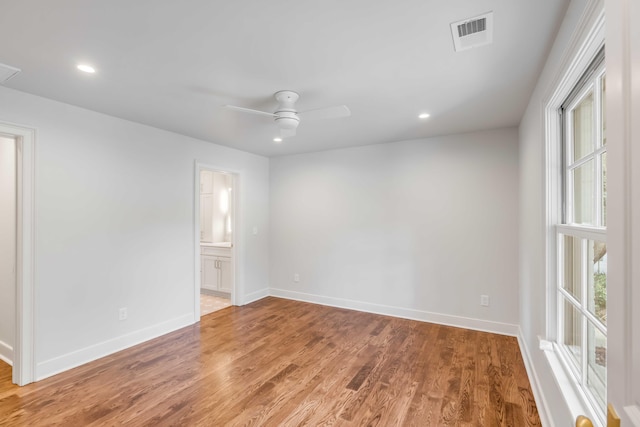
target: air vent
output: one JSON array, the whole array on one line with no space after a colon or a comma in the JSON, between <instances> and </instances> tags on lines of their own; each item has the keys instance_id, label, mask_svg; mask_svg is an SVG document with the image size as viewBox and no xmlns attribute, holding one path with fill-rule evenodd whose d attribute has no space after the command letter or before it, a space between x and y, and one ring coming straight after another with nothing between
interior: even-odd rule
<instances>
[{"instance_id":1,"label":"air vent","mask_svg":"<svg viewBox=\"0 0 640 427\"><path fill-rule=\"evenodd\" d=\"M471 21L458 25L458 33L459 37L463 37L479 32L486 30L486 18L482 18L475 20Z\"/></svg>"},{"instance_id":2,"label":"air vent","mask_svg":"<svg viewBox=\"0 0 640 427\"><path fill-rule=\"evenodd\" d=\"M3 64L0 63L0 84L3 84L19 73L21 70L17 68Z\"/></svg>"},{"instance_id":3,"label":"air vent","mask_svg":"<svg viewBox=\"0 0 640 427\"><path fill-rule=\"evenodd\" d=\"M455 51L461 51L492 43L493 39L493 11L482 15L456 22L451 23L451 28L454 44Z\"/></svg>"}]
</instances>

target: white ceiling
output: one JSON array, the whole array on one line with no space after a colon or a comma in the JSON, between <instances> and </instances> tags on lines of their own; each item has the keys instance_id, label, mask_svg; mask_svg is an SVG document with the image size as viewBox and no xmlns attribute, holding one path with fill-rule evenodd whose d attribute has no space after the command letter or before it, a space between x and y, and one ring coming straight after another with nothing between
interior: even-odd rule
<instances>
[{"instance_id":1,"label":"white ceiling","mask_svg":"<svg viewBox=\"0 0 640 427\"><path fill-rule=\"evenodd\" d=\"M6 83L8 87L257 154L274 156L518 125L569 0L235 0L229 1L207 0L0 0L0 62L23 69L21 73ZM249 115L221 108L224 103L271 111L277 106L272 93L285 89L299 92L298 110L345 104L352 110L351 118L301 122L297 136L278 144L272 142L278 127L267 117ZM455 53L449 23L490 11L494 12L494 44ZM91 63L98 71L91 76L75 69L78 63ZM418 120L418 113L431 112L431 119Z\"/></svg>"}]
</instances>

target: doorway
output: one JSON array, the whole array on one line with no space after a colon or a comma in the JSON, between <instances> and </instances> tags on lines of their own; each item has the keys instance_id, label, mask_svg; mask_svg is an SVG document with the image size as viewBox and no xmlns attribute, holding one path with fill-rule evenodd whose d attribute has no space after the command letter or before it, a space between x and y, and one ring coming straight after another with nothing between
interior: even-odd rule
<instances>
[{"instance_id":1,"label":"doorway","mask_svg":"<svg viewBox=\"0 0 640 427\"><path fill-rule=\"evenodd\" d=\"M214 168L201 166L197 167L196 182L197 219L196 221L198 242L196 257L199 261L199 270L196 275L197 286L196 293L198 301L199 315L196 321L201 317L230 306L235 303L235 295L236 236L235 230L237 205L236 188L237 179L236 175L230 172Z\"/></svg>"},{"instance_id":2,"label":"doorway","mask_svg":"<svg viewBox=\"0 0 640 427\"><path fill-rule=\"evenodd\" d=\"M0 376L4 378L10 377L9 373L14 360L14 350L16 343L16 264L17 208L16 204L17 198L17 172L16 141L14 136L0 135Z\"/></svg>"},{"instance_id":3,"label":"doorway","mask_svg":"<svg viewBox=\"0 0 640 427\"><path fill-rule=\"evenodd\" d=\"M14 231L9 233L13 235L13 242L6 246L14 256L9 263L9 282L13 284L13 292L8 301L13 306L12 315L13 321L9 320L9 329L13 329L13 335L7 334L10 343L5 342L4 351L11 347L7 359L11 359L12 368L11 377L14 384L23 385L33 382L36 378L34 351L34 245L34 188L35 164L34 160L35 140L35 130L30 128L0 122L0 135L3 147L8 153L7 161L16 168L7 174L13 177L14 196L8 196L14 199L14 206L6 211L13 217Z\"/></svg>"}]
</instances>

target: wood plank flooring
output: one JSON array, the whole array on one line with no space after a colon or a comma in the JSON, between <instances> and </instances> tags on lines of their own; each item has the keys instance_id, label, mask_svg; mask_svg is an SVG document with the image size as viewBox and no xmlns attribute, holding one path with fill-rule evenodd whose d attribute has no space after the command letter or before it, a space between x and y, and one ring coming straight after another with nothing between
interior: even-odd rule
<instances>
[{"instance_id":1,"label":"wood plank flooring","mask_svg":"<svg viewBox=\"0 0 640 427\"><path fill-rule=\"evenodd\" d=\"M321 425L356 426L539 426L540 422L516 338L268 297L245 307L230 307L206 316L197 324L25 387L10 384L10 367L0 362L0 426L84 426L93 425L162 426L316 426Z\"/></svg>"}]
</instances>

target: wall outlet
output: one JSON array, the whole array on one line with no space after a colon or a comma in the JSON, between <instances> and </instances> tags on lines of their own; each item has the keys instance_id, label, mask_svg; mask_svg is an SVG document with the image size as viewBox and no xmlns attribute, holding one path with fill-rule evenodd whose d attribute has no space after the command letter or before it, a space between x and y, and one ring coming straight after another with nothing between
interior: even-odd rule
<instances>
[{"instance_id":1,"label":"wall outlet","mask_svg":"<svg viewBox=\"0 0 640 427\"><path fill-rule=\"evenodd\" d=\"M481 295L480 300L480 305L483 306L488 307L489 305L489 296L487 295Z\"/></svg>"},{"instance_id":2,"label":"wall outlet","mask_svg":"<svg viewBox=\"0 0 640 427\"><path fill-rule=\"evenodd\" d=\"M293 281L297 283L298 282L300 282L300 277L298 273L295 273L293 279Z\"/></svg>"},{"instance_id":3,"label":"wall outlet","mask_svg":"<svg viewBox=\"0 0 640 427\"><path fill-rule=\"evenodd\" d=\"M122 321L127 319L127 308L120 308L119 311L119 320Z\"/></svg>"}]
</instances>

